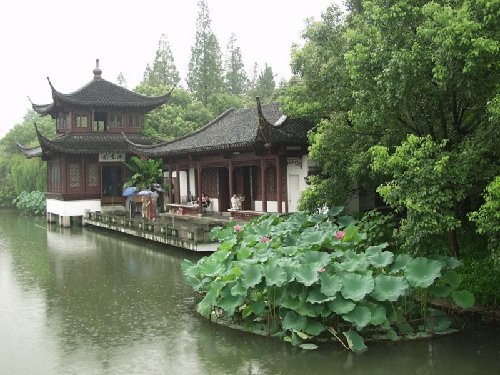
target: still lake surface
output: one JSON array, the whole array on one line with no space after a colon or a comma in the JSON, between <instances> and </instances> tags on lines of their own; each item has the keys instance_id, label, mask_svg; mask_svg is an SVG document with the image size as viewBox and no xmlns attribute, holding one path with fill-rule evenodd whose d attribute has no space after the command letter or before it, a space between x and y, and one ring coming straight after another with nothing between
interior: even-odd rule
<instances>
[{"instance_id":1,"label":"still lake surface","mask_svg":"<svg viewBox=\"0 0 500 375\"><path fill-rule=\"evenodd\" d=\"M199 254L105 231L81 227L63 228L45 223L44 219L19 216L17 211L0 211L0 374L12 375L77 374L288 374L454 374L500 374L500 344L498 327L492 326L433 339L408 342L371 344L367 353L356 355L325 344L317 351L303 351L279 340L247 334L212 324L195 313L193 292L184 281L180 266L182 259L187 258L193 261L200 258Z\"/></svg>"}]
</instances>

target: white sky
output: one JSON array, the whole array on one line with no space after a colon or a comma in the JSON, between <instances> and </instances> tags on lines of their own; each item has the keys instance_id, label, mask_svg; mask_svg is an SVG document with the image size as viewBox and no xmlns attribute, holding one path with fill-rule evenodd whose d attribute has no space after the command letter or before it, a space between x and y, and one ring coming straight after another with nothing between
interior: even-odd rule
<instances>
[{"instance_id":1,"label":"white sky","mask_svg":"<svg viewBox=\"0 0 500 375\"><path fill-rule=\"evenodd\" d=\"M123 72L129 88L135 87L142 78L147 63L153 60L161 34L165 33L170 44L177 68L184 81L195 35L195 28L198 9L196 0L16 0L0 2L0 46L2 53L0 60L0 97L1 101L0 138L15 124L20 122L31 105L27 96L35 103L43 104L52 102L47 75L57 90L66 93L76 90L91 80L96 57L100 59L100 67L103 71L103 78L115 83L119 73ZM208 0L212 28L224 54L231 32L235 33L242 54L246 69L249 75L255 61L263 69L265 62L272 67L277 79L290 77L290 52L292 44L302 42L301 33L304 29L306 17L318 20L329 4L340 0Z\"/></svg>"}]
</instances>

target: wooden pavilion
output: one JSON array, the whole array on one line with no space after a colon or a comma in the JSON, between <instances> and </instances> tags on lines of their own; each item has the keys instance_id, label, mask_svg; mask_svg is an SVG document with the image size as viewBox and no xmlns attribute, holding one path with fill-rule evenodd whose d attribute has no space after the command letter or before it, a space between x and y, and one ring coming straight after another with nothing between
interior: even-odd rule
<instances>
[{"instance_id":1,"label":"wooden pavilion","mask_svg":"<svg viewBox=\"0 0 500 375\"><path fill-rule=\"evenodd\" d=\"M311 126L309 122L290 118L284 114L277 103L261 105L257 97L257 107L238 109L230 109L197 131L173 141L155 145L140 144L127 136L132 151L143 157L154 158L162 158L171 187L169 191L171 206L178 208L179 213L203 214L201 197L203 192L210 197L211 205L207 210L222 213L230 210L234 216L244 216L269 212L287 213L295 211L300 193L306 186L306 179L311 164L307 157L307 133ZM241 206L237 213L231 210L230 201L234 193L241 200ZM188 202L190 196L195 196L195 202Z\"/></svg>"},{"instance_id":2,"label":"wooden pavilion","mask_svg":"<svg viewBox=\"0 0 500 375\"><path fill-rule=\"evenodd\" d=\"M55 121L57 138L49 139L36 130L40 146L33 149L18 145L21 152L29 158L40 157L47 162L47 220L53 220L52 215L58 215L60 224L64 226L70 225L70 216L84 216L84 211L101 211L101 205L118 203L122 204L123 199L121 195L123 184L130 172L124 163L126 159L133 155L129 142L125 140L122 134L126 134L128 139L138 143L152 145L154 140L141 134L144 122L144 115L167 102L171 93L156 97L144 96L103 79L98 59L93 71L94 77L89 83L76 91L67 94L57 91L49 80L53 102L45 105L32 104L33 109L43 116L50 115Z\"/></svg>"}]
</instances>

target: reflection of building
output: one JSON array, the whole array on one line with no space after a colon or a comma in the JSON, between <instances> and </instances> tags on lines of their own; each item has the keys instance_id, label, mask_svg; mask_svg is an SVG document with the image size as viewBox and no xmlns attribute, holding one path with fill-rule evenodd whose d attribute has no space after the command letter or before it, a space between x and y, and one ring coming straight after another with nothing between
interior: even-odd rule
<instances>
[{"instance_id":1,"label":"reflection of building","mask_svg":"<svg viewBox=\"0 0 500 375\"><path fill-rule=\"evenodd\" d=\"M231 197L235 194L241 198L241 211L285 213L295 211L300 193L305 187L310 163L307 157L307 132L312 126L306 121L291 119L284 114L277 103L273 103L261 106L259 100L254 108L230 109L202 128L188 135L167 143L156 145L141 145L129 139L135 153L142 156L153 158L162 158L169 172L170 186L170 203L183 204L189 191L197 197L199 214L202 214L201 196L204 191L211 199L211 211L224 212L230 208Z\"/></svg>"},{"instance_id":2,"label":"reflection of building","mask_svg":"<svg viewBox=\"0 0 500 375\"><path fill-rule=\"evenodd\" d=\"M19 145L19 149L28 157L40 157L47 162L47 213L49 220L53 214L59 215L60 223L65 226L69 225L71 216L82 216L85 210L100 211L103 204L122 203L121 190L128 171L124 164L125 159L131 155L129 144L123 137L122 133L135 142L151 144L153 140L141 134L145 114L162 105L168 100L170 93L157 97L144 96L102 79L98 59L93 80L75 92L64 94L56 90L49 80L53 102L45 105L32 104L33 109L41 115L50 115L55 121L57 137L51 140L45 137L36 129L40 146L36 148L27 148Z\"/></svg>"}]
</instances>

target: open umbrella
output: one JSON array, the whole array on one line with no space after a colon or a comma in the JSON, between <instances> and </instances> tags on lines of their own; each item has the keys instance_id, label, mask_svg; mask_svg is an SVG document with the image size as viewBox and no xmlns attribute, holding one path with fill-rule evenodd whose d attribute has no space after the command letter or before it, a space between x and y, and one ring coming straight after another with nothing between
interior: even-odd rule
<instances>
[{"instance_id":1,"label":"open umbrella","mask_svg":"<svg viewBox=\"0 0 500 375\"><path fill-rule=\"evenodd\" d=\"M131 186L124 189L122 193L122 196L127 197L136 193L138 189L135 187Z\"/></svg>"},{"instance_id":2,"label":"open umbrella","mask_svg":"<svg viewBox=\"0 0 500 375\"><path fill-rule=\"evenodd\" d=\"M138 192L137 195L143 196L150 195L152 192L149 190L142 190Z\"/></svg>"}]
</instances>

